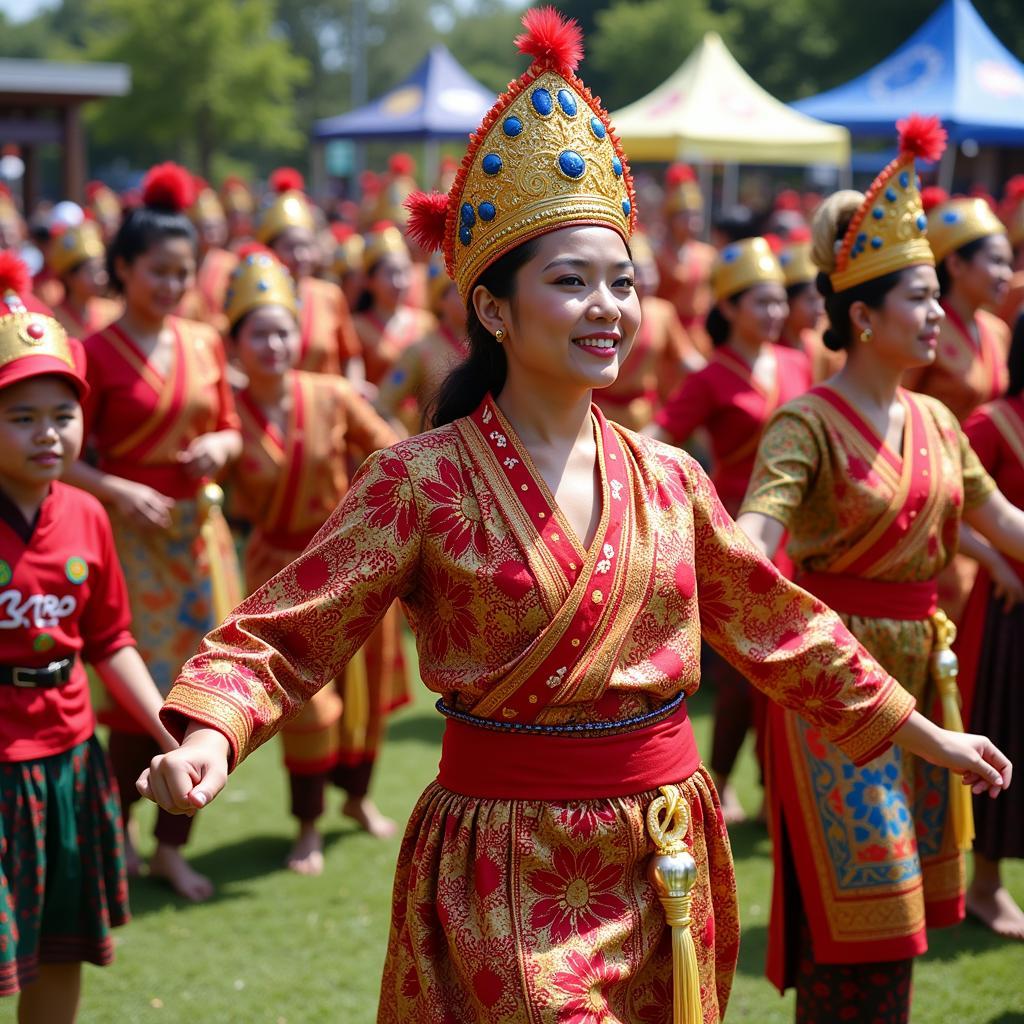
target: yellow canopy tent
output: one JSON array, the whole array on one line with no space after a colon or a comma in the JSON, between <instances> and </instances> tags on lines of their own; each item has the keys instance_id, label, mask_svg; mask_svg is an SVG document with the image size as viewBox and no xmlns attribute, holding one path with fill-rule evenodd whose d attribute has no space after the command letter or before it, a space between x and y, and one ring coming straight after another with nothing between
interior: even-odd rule
<instances>
[{"instance_id":1,"label":"yellow canopy tent","mask_svg":"<svg viewBox=\"0 0 1024 1024\"><path fill-rule=\"evenodd\" d=\"M669 161L681 159L705 163L795 165L818 164L848 165L850 156L849 132L844 128L813 119L780 102L754 82L733 57L718 34L710 31L677 71L650 94L611 115L627 155L634 161Z\"/></svg>"}]
</instances>

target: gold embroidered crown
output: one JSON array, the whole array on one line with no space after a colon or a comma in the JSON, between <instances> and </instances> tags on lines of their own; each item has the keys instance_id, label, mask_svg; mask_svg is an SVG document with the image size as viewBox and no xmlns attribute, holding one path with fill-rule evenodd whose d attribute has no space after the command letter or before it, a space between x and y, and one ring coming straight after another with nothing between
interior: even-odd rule
<instances>
[{"instance_id":1,"label":"gold embroidered crown","mask_svg":"<svg viewBox=\"0 0 1024 1024\"><path fill-rule=\"evenodd\" d=\"M293 281L288 271L271 251L259 244L251 244L240 249L240 260L230 279L225 301L225 312L230 328L234 328L243 317L254 309L262 306L279 305L284 307L297 317L297 303Z\"/></svg>"},{"instance_id":2,"label":"gold embroidered crown","mask_svg":"<svg viewBox=\"0 0 1024 1024\"><path fill-rule=\"evenodd\" d=\"M261 212L256 232L257 239L267 245L289 227L298 227L314 231L315 225L309 202L304 192L304 179L300 173L290 168L280 168L271 174L269 182L274 196Z\"/></svg>"},{"instance_id":3,"label":"gold embroidered crown","mask_svg":"<svg viewBox=\"0 0 1024 1024\"><path fill-rule=\"evenodd\" d=\"M396 225L388 221L381 221L372 225L363 237L364 245L362 256L362 269L368 272L384 257L391 254L408 254L408 248L400 230Z\"/></svg>"},{"instance_id":4,"label":"gold embroidered crown","mask_svg":"<svg viewBox=\"0 0 1024 1024\"><path fill-rule=\"evenodd\" d=\"M724 247L718 255L711 269L711 283L715 301L722 301L758 284L768 283L785 284L785 279L778 260L772 250L767 239L759 236L739 240Z\"/></svg>"},{"instance_id":5,"label":"gold embroidered crown","mask_svg":"<svg viewBox=\"0 0 1024 1024\"><path fill-rule=\"evenodd\" d=\"M196 194L195 199L188 211L189 218L197 225L205 221L222 221L226 219L224 208L217 193L203 178L195 177Z\"/></svg>"},{"instance_id":6,"label":"gold embroidered crown","mask_svg":"<svg viewBox=\"0 0 1024 1024\"><path fill-rule=\"evenodd\" d=\"M842 240L830 278L833 289L840 292L907 267L935 262L926 234L928 220L923 210L915 167L915 158L936 161L945 149L947 134L937 117L912 116L897 123L900 139L899 154L875 179L853 217Z\"/></svg>"},{"instance_id":7,"label":"gold embroidered crown","mask_svg":"<svg viewBox=\"0 0 1024 1024\"><path fill-rule=\"evenodd\" d=\"M928 215L927 230L928 238L936 263L941 262L947 255L976 240L993 235L1006 235L1006 227L983 198L955 198L933 209Z\"/></svg>"},{"instance_id":8,"label":"gold embroidered crown","mask_svg":"<svg viewBox=\"0 0 1024 1024\"><path fill-rule=\"evenodd\" d=\"M578 25L549 7L527 11L522 20L526 32L515 40L519 50L535 58L527 70L497 101L473 136L449 195L416 193L406 201L411 214L408 232L425 250L443 250L447 270L465 301L481 273L504 254L530 238L570 225L592 224L611 227L627 240L635 227L635 198L627 162L603 107L574 72L582 56L582 35Z\"/></svg>"},{"instance_id":9,"label":"gold embroidered crown","mask_svg":"<svg viewBox=\"0 0 1024 1024\"><path fill-rule=\"evenodd\" d=\"M694 171L687 163L675 163L668 168L665 175L663 211L667 216L684 211L701 212L704 207L702 193Z\"/></svg>"},{"instance_id":10,"label":"gold embroidered crown","mask_svg":"<svg viewBox=\"0 0 1024 1024\"><path fill-rule=\"evenodd\" d=\"M59 276L71 271L89 259L105 257L106 251L99 227L94 220L85 220L81 224L66 229L51 241L47 254L47 260L53 272Z\"/></svg>"},{"instance_id":11,"label":"gold embroidered crown","mask_svg":"<svg viewBox=\"0 0 1024 1024\"><path fill-rule=\"evenodd\" d=\"M786 287L812 282L816 280L818 269L812 258L812 245L810 232L807 228L799 227L791 232L778 257L783 273Z\"/></svg>"}]
</instances>

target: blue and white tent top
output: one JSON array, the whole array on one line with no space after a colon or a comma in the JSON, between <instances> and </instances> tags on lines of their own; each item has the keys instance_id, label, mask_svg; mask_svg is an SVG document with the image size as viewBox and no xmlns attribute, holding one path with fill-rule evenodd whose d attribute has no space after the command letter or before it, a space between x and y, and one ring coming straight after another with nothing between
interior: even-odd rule
<instances>
[{"instance_id":1,"label":"blue and white tent top","mask_svg":"<svg viewBox=\"0 0 1024 1024\"><path fill-rule=\"evenodd\" d=\"M431 49L419 66L401 83L377 99L355 110L337 116L316 121L311 132L314 139L409 139L414 140L464 138L474 131L495 101L497 97L468 74L442 44Z\"/></svg>"},{"instance_id":2,"label":"blue and white tent top","mask_svg":"<svg viewBox=\"0 0 1024 1024\"><path fill-rule=\"evenodd\" d=\"M947 0L905 44L871 70L844 85L791 105L804 114L843 125L856 135L888 135L894 132L895 121L912 113L939 115L953 140L972 138L978 141L1005 145L1024 144L1024 65L1006 49L967 0Z\"/></svg>"}]
</instances>

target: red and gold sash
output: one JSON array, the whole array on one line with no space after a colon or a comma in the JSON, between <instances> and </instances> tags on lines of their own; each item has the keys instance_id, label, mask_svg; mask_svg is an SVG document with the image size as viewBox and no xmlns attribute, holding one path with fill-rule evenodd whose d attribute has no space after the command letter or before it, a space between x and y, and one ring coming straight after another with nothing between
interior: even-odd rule
<instances>
[{"instance_id":1,"label":"red and gold sash","mask_svg":"<svg viewBox=\"0 0 1024 1024\"><path fill-rule=\"evenodd\" d=\"M1024 467L1024 424L1018 411L1006 400L1001 399L992 403L988 408L988 415L1011 451L1020 463Z\"/></svg>"},{"instance_id":2,"label":"red and gold sash","mask_svg":"<svg viewBox=\"0 0 1024 1024\"><path fill-rule=\"evenodd\" d=\"M941 511L941 440L936 426L915 396L901 389L898 393L906 414L901 461L844 398L828 386L818 386L804 396L834 431L844 438L850 450L877 471L882 480L893 488L894 495L887 512L877 520L863 537L829 566L828 572L875 579L885 574L904 554L906 547L922 543L934 526Z\"/></svg>"},{"instance_id":3,"label":"red and gold sash","mask_svg":"<svg viewBox=\"0 0 1024 1024\"><path fill-rule=\"evenodd\" d=\"M619 438L597 408L592 406L601 486L601 517L589 550L584 551L516 435L489 395L473 415L456 423L477 470L506 515L552 621L517 659L497 673L492 685L471 710L473 716L526 723L538 721L547 706L596 701L602 696L633 625L631 612L638 613L653 577L654 545L647 531L637 529L636 493L640 488Z\"/></svg>"},{"instance_id":4,"label":"red and gold sash","mask_svg":"<svg viewBox=\"0 0 1024 1024\"><path fill-rule=\"evenodd\" d=\"M215 314L220 312L223 308L230 276L238 262L237 256L227 250L219 248L213 248L206 253L199 267L196 285L202 295L208 310Z\"/></svg>"},{"instance_id":5,"label":"red and gold sash","mask_svg":"<svg viewBox=\"0 0 1024 1024\"><path fill-rule=\"evenodd\" d=\"M780 383L780 370L778 358L775 358L775 373L771 388L766 390L754 375L752 367L740 356L727 347L720 347L713 353L712 360L735 374L746 387L763 397L763 410L762 423L766 424L779 405ZM736 464L750 458L756 453L760 440L760 432L756 432L737 448L716 456L718 465L723 466Z\"/></svg>"},{"instance_id":6,"label":"red and gold sash","mask_svg":"<svg viewBox=\"0 0 1024 1024\"><path fill-rule=\"evenodd\" d=\"M949 303L943 302L942 306L949 322L955 328L945 341L957 348L960 362L966 361L967 366L972 367L979 362L984 373L986 394L982 396L982 402L997 398L1003 392L1004 356L981 316L974 317L974 323L979 334L976 343L968 327L958 313Z\"/></svg>"}]
</instances>

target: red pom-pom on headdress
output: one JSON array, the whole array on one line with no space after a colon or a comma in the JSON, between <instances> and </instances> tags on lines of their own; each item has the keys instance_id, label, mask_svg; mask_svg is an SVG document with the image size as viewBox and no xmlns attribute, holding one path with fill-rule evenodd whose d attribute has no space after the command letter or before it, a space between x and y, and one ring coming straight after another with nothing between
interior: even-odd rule
<instances>
[{"instance_id":1,"label":"red pom-pom on headdress","mask_svg":"<svg viewBox=\"0 0 1024 1024\"><path fill-rule=\"evenodd\" d=\"M167 162L152 167L144 178L142 186L142 202L148 207L178 212L184 211L195 202L195 188L191 174L184 168L172 162Z\"/></svg>"},{"instance_id":2,"label":"red pom-pom on headdress","mask_svg":"<svg viewBox=\"0 0 1024 1024\"><path fill-rule=\"evenodd\" d=\"M949 200L949 194L945 190L938 186L928 186L921 190L921 201L924 212L928 213L937 206L941 205Z\"/></svg>"},{"instance_id":3,"label":"red pom-pom on headdress","mask_svg":"<svg viewBox=\"0 0 1024 1024\"><path fill-rule=\"evenodd\" d=\"M693 169L690 165L683 163L674 163L668 167L665 176L665 184L670 187L682 184L696 181L696 175Z\"/></svg>"},{"instance_id":4,"label":"red pom-pom on headdress","mask_svg":"<svg viewBox=\"0 0 1024 1024\"><path fill-rule=\"evenodd\" d=\"M355 233L355 229L352 224L342 221L335 221L330 224L330 229L332 236L337 243L342 243L348 240Z\"/></svg>"},{"instance_id":5,"label":"red pom-pom on headdress","mask_svg":"<svg viewBox=\"0 0 1024 1024\"><path fill-rule=\"evenodd\" d=\"M13 291L20 297L24 297L30 294L32 278L31 272L23 260L12 250L0 251L0 296Z\"/></svg>"},{"instance_id":6,"label":"red pom-pom on headdress","mask_svg":"<svg viewBox=\"0 0 1024 1024\"><path fill-rule=\"evenodd\" d=\"M552 6L528 10L523 16L522 23L526 31L515 38L515 43L520 52L532 56L535 61L562 71L575 72L583 56L583 35L579 25L575 20L567 19Z\"/></svg>"},{"instance_id":7,"label":"red pom-pom on headdress","mask_svg":"<svg viewBox=\"0 0 1024 1024\"><path fill-rule=\"evenodd\" d=\"M261 255L270 256L277 260L276 254L269 248L261 243L253 241L249 241L240 246L237 252L238 259L241 261L252 255Z\"/></svg>"},{"instance_id":8,"label":"red pom-pom on headdress","mask_svg":"<svg viewBox=\"0 0 1024 1024\"><path fill-rule=\"evenodd\" d=\"M379 175L375 172L371 170L365 170L359 174L360 191L366 196L375 196L379 194L383 188Z\"/></svg>"},{"instance_id":9,"label":"red pom-pom on headdress","mask_svg":"<svg viewBox=\"0 0 1024 1024\"><path fill-rule=\"evenodd\" d=\"M305 187L304 177L298 170L288 167L281 167L272 172L269 178L270 189L280 194L290 191L304 191Z\"/></svg>"},{"instance_id":10,"label":"red pom-pom on headdress","mask_svg":"<svg viewBox=\"0 0 1024 1024\"><path fill-rule=\"evenodd\" d=\"M805 225L798 225L788 233L787 244L804 244L812 241L812 233L810 228Z\"/></svg>"},{"instance_id":11,"label":"red pom-pom on headdress","mask_svg":"<svg viewBox=\"0 0 1024 1024\"><path fill-rule=\"evenodd\" d=\"M388 165L391 175L396 176L414 176L416 168L415 162L413 158L409 153L401 152L392 155L389 159Z\"/></svg>"},{"instance_id":12,"label":"red pom-pom on headdress","mask_svg":"<svg viewBox=\"0 0 1024 1024\"><path fill-rule=\"evenodd\" d=\"M411 213L406 229L407 235L423 249L431 252L440 250L444 246L446 221L449 207L449 196L436 192L427 193L418 192L408 196L403 205Z\"/></svg>"},{"instance_id":13,"label":"red pom-pom on headdress","mask_svg":"<svg viewBox=\"0 0 1024 1024\"><path fill-rule=\"evenodd\" d=\"M896 126L899 133L899 149L902 156L910 155L916 158L934 162L941 157L946 148L948 134L937 116L927 117L913 113L908 118L897 121Z\"/></svg>"},{"instance_id":14,"label":"red pom-pom on headdress","mask_svg":"<svg viewBox=\"0 0 1024 1024\"><path fill-rule=\"evenodd\" d=\"M774 233L765 233L763 237L768 244L768 246L772 253L776 255L780 254L784 247L784 243L781 237Z\"/></svg>"},{"instance_id":15,"label":"red pom-pom on headdress","mask_svg":"<svg viewBox=\"0 0 1024 1024\"><path fill-rule=\"evenodd\" d=\"M98 194L104 191L109 191L109 188L102 181L96 180L88 182L85 187L85 193L88 202L93 202Z\"/></svg>"},{"instance_id":16,"label":"red pom-pom on headdress","mask_svg":"<svg viewBox=\"0 0 1024 1024\"><path fill-rule=\"evenodd\" d=\"M801 200L800 195L795 189L784 189L777 194L774 204L774 210L780 212L799 212L801 209Z\"/></svg>"},{"instance_id":17,"label":"red pom-pom on headdress","mask_svg":"<svg viewBox=\"0 0 1024 1024\"><path fill-rule=\"evenodd\" d=\"M1010 178L1006 183L1004 189L1004 198L1008 201L1019 202L1024 199L1024 174L1018 174Z\"/></svg>"}]
</instances>

